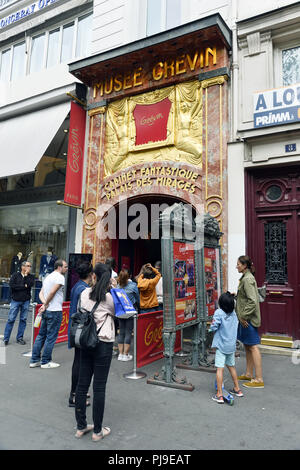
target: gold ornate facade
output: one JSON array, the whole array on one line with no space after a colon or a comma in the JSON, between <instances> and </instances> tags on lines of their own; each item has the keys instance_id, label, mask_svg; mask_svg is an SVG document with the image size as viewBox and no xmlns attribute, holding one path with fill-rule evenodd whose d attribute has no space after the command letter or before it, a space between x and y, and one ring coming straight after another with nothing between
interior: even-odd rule
<instances>
[{"instance_id":1,"label":"gold ornate facade","mask_svg":"<svg viewBox=\"0 0 300 470\"><path fill-rule=\"evenodd\" d=\"M107 109L106 120L104 165L105 177L110 176L118 171L136 164L143 164L151 162L171 161L187 163L202 168L202 123L203 117L201 84L198 80L184 83L135 96L127 97L109 104ZM141 145L136 145L136 123L134 117L135 107L139 104L148 106L160 102L167 98L171 101L171 106L168 118L166 140L150 141Z\"/></svg>"}]
</instances>

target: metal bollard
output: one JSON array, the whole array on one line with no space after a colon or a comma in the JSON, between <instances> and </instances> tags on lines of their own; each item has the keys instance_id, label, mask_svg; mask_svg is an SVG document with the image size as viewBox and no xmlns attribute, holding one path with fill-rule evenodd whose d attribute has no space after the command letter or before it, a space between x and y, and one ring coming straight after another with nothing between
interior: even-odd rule
<instances>
[{"instance_id":1,"label":"metal bollard","mask_svg":"<svg viewBox=\"0 0 300 470\"><path fill-rule=\"evenodd\" d=\"M133 361L133 371L129 373L125 374L123 374L123 377L129 379L138 379L143 378L147 376L147 374L143 372L137 372L137 336L136 338L137 332L137 314L135 314L134 317L134 342Z\"/></svg>"}]
</instances>

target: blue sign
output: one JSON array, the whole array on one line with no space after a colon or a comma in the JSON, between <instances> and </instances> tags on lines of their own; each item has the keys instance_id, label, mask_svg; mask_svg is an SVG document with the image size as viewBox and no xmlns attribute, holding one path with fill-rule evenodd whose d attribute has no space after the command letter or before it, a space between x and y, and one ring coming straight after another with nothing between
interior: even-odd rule
<instances>
[{"instance_id":1,"label":"blue sign","mask_svg":"<svg viewBox=\"0 0 300 470\"><path fill-rule=\"evenodd\" d=\"M296 150L296 143L292 143L294 144L289 144L285 145L285 152L295 152Z\"/></svg>"},{"instance_id":2,"label":"blue sign","mask_svg":"<svg viewBox=\"0 0 300 470\"><path fill-rule=\"evenodd\" d=\"M254 127L257 128L278 125L300 122L300 84L290 86L277 89L258 92L254 94Z\"/></svg>"},{"instance_id":3,"label":"blue sign","mask_svg":"<svg viewBox=\"0 0 300 470\"><path fill-rule=\"evenodd\" d=\"M1 19L0 20L0 30L23 19L23 18L27 17L48 6L55 3L60 0L40 0L35 2L34 2L29 6L24 8Z\"/></svg>"}]
</instances>

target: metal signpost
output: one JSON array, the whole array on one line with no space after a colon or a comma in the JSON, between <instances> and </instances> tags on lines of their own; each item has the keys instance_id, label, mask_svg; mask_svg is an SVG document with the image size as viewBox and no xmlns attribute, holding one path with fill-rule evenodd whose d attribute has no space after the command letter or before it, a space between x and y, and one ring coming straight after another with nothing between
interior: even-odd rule
<instances>
[{"instance_id":1,"label":"metal signpost","mask_svg":"<svg viewBox=\"0 0 300 470\"><path fill-rule=\"evenodd\" d=\"M210 372L215 372L216 370L212 363L208 361L208 356L209 338L207 334L207 324L214 312L218 307L218 299L221 293L222 287L222 275L221 248L219 244L219 240L223 234L219 229L219 225L216 219L208 214L204 215L204 246L201 247L198 266L200 271L199 276L199 302L202 304L198 310L199 314L199 322L197 325L198 332L194 331L194 336L192 341L193 347L192 354L181 364L177 364L177 367L183 369L198 370Z\"/></svg>"},{"instance_id":2,"label":"metal signpost","mask_svg":"<svg viewBox=\"0 0 300 470\"><path fill-rule=\"evenodd\" d=\"M160 374L156 374L147 380L148 384L158 385L192 391L195 387L184 378L178 378L174 362L174 346L177 331L193 326L193 344L192 357L198 361L199 333L199 326L200 320L203 316L203 293L201 287L203 283L203 276L200 264L201 245L203 245L203 237L201 233L201 224L197 225L193 219L190 211L181 203L177 203L163 211L160 217L160 224L162 231L161 247L162 255L162 268L164 300L163 321L164 365Z\"/></svg>"}]
</instances>

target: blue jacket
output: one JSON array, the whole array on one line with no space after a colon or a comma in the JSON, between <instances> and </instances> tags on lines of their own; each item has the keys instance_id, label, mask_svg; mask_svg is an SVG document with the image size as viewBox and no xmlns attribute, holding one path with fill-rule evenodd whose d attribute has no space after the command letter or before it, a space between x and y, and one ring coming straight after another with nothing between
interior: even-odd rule
<instances>
[{"instance_id":1,"label":"blue jacket","mask_svg":"<svg viewBox=\"0 0 300 470\"><path fill-rule=\"evenodd\" d=\"M220 350L224 354L230 354L236 351L236 347L238 320L235 311L229 314L227 314L220 308L215 311L211 325L208 331L213 331L215 332L212 344L212 347Z\"/></svg>"},{"instance_id":2,"label":"blue jacket","mask_svg":"<svg viewBox=\"0 0 300 470\"><path fill-rule=\"evenodd\" d=\"M86 284L83 280L79 280L73 287L71 291L70 298L69 320L68 327L68 346L70 350L70 331L71 317L77 310L77 309L79 298L82 292L88 287L89 287L87 283Z\"/></svg>"}]
</instances>

